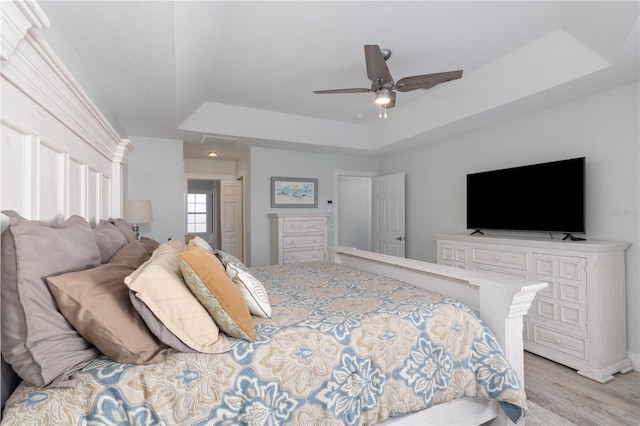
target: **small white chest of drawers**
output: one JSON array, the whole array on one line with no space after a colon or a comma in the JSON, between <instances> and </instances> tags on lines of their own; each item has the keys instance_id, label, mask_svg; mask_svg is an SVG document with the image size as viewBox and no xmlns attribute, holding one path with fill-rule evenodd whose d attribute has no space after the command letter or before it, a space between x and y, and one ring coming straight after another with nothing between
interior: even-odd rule
<instances>
[{"instance_id":1,"label":"small white chest of drawers","mask_svg":"<svg viewBox=\"0 0 640 426\"><path fill-rule=\"evenodd\" d=\"M280 264L319 261L326 260L327 234L326 222L329 214L288 214L275 213L269 214L271 234L271 264Z\"/></svg>"},{"instance_id":2,"label":"small white chest of drawers","mask_svg":"<svg viewBox=\"0 0 640 426\"><path fill-rule=\"evenodd\" d=\"M523 327L524 349L576 369L580 374L602 383L611 380L615 372L628 372L633 368L627 354L626 336L625 251L630 243L615 241L568 241L545 239L521 239L508 237L478 236L450 234L437 236L437 263L459 268L511 275L548 282L548 287L538 293L524 319Z\"/></svg>"}]
</instances>

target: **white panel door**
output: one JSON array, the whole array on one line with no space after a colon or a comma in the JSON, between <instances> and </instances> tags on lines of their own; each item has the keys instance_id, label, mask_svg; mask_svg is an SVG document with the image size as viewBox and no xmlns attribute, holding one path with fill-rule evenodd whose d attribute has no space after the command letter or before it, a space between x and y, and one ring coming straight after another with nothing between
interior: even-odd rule
<instances>
[{"instance_id":1,"label":"white panel door","mask_svg":"<svg viewBox=\"0 0 640 426\"><path fill-rule=\"evenodd\" d=\"M243 239L242 216L243 207L242 206L242 181L238 180L220 180L220 217L221 239L221 249L230 254L243 261Z\"/></svg>"},{"instance_id":2,"label":"white panel door","mask_svg":"<svg viewBox=\"0 0 640 426\"><path fill-rule=\"evenodd\" d=\"M393 175L378 176L373 178L372 204L373 216L372 220L373 224L372 241L373 239L373 251L377 252L401 257L405 257L405 173L391 174Z\"/></svg>"}]
</instances>

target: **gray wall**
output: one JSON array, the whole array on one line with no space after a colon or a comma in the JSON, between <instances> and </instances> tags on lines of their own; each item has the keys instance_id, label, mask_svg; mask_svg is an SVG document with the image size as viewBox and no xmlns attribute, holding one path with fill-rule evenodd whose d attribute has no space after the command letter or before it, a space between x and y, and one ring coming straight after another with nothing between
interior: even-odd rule
<instances>
[{"instance_id":1,"label":"gray wall","mask_svg":"<svg viewBox=\"0 0 640 426\"><path fill-rule=\"evenodd\" d=\"M636 369L640 363L640 278L639 263L640 253L639 198L640 190L639 127L639 85L635 83L525 116L488 128L382 158L381 169L382 174L402 171L406 172L406 199L407 257L436 262L436 250L434 234L466 231L466 174L474 172L576 157L586 156L586 237L593 240L619 240L632 242L626 257L628 343Z\"/></svg>"},{"instance_id":2,"label":"gray wall","mask_svg":"<svg viewBox=\"0 0 640 426\"><path fill-rule=\"evenodd\" d=\"M249 166L250 170L250 201L246 206L250 219L250 252L251 266L261 266L270 264L270 232L268 214L273 212L292 213L312 212L323 213L327 211L327 200L331 200L333 195L333 170L379 171L379 160L375 158L340 155L308 153L295 151L260 148L252 148L250 154ZM301 208L275 209L270 209L270 180L271 176L306 178L318 178L318 209ZM332 233L329 232L329 245L333 245Z\"/></svg>"},{"instance_id":3,"label":"gray wall","mask_svg":"<svg viewBox=\"0 0 640 426\"><path fill-rule=\"evenodd\" d=\"M125 199L151 199L154 221L150 224L144 224L140 226L140 234L154 239L161 243L171 238L178 238L183 239L185 234L185 212L186 208L185 199L186 188L184 176L183 155L183 141L175 140L132 136L130 139L135 149L128 156Z\"/></svg>"}]
</instances>

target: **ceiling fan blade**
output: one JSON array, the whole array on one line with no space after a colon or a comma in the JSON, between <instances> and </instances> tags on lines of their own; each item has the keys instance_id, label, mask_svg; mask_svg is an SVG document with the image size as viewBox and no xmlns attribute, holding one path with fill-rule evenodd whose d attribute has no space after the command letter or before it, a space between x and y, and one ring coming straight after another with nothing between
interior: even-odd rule
<instances>
[{"instance_id":1,"label":"ceiling fan blade","mask_svg":"<svg viewBox=\"0 0 640 426\"><path fill-rule=\"evenodd\" d=\"M346 89L340 89L322 90L314 91L315 94L329 94L350 93L366 93L371 91L370 89L366 88L348 88Z\"/></svg>"},{"instance_id":2,"label":"ceiling fan blade","mask_svg":"<svg viewBox=\"0 0 640 426\"><path fill-rule=\"evenodd\" d=\"M453 71L438 73L406 77L399 80L394 87L401 92L406 92L418 89L429 89L441 83L461 78L463 71L458 69L457 71Z\"/></svg>"},{"instance_id":3,"label":"ceiling fan blade","mask_svg":"<svg viewBox=\"0 0 640 426\"><path fill-rule=\"evenodd\" d=\"M367 74L368 78L373 82L378 82L389 83L393 81L392 77L386 64L386 62L379 46L377 45L364 45Z\"/></svg>"}]
</instances>

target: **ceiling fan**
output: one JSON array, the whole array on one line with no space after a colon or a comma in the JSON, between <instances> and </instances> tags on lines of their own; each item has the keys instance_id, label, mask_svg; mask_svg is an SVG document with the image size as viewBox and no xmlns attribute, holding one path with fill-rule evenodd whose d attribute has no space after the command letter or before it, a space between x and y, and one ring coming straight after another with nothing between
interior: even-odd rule
<instances>
[{"instance_id":1,"label":"ceiling fan","mask_svg":"<svg viewBox=\"0 0 640 426\"><path fill-rule=\"evenodd\" d=\"M382 107L385 109L384 115L386 119L386 109L394 107L396 98L396 90L400 92L406 92L418 89L429 89L441 83L461 78L464 71L460 70L404 77L397 82L394 81L387 66L386 61L391 55L391 50L387 49L382 49L377 45L365 45L364 47L367 75L372 82L371 88L354 88L323 90L314 91L315 94L365 93L371 92L375 93L375 103L381 106L380 116L382 116Z\"/></svg>"}]
</instances>

